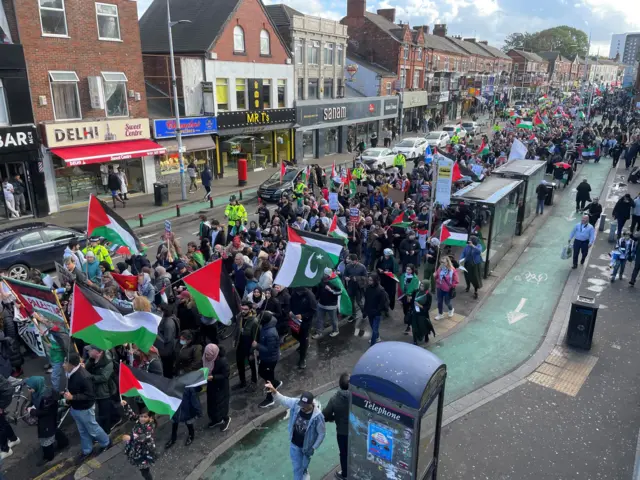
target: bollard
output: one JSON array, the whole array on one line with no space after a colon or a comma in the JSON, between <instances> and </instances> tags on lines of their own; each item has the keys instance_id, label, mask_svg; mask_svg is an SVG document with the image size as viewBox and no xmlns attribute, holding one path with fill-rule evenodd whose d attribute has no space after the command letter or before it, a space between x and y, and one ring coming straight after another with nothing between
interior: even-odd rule
<instances>
[{"instance_id":1,"label":"bollard","mask_svg":"<svg viewBox=\"0 0 640 480\"><path fill-rule=\"evenodd\" d=\"M139 219L139 226L142 227L143 227L143 214L140 214L138 215Z\"/></svg>"},{"instance_id":2,"label":"bollard","mask_svg":"<svg viewBox=\"0 0 640 480\"><path fill-rule=\"evenodd\" d=\"M181 206L177 204L176 207L176 216L179 217L181 216L180 207Z\"/></svg>"},{"instance_id":3,"label":"bollard","mask_svg":"<svg viewBox=\"0 0 640 480\"><path fill-rule=\"evenodd\" d=\"M611 221L610 226L608 241L610 243L614 243L615 241L615 236L617 232L617 222L615 221Z\"/></svg>"},{"instance_id":4,"label":"bollard","mask_svg":"<svg viewBox=\"0 0 640 480\"><path fill-rule=\"evenodd\" d=\"M214 202L213 197L210 196L209 198L210 208L214 208Z\"/></svg>"},{"instance_id":5,"label":"bollard","mask_svg":"<svg viewBox=\"0 0 640 480\"><path fill-rule=\"evenodd\" d=\"M239 190L239 199L241 202L243 198L243 194L242 190Z\"/></svg>"},{"instance_id":6,"label":"bollard","mask_svg":"<svg viewBox=\"0 0 640 480\"><path fill-rule=\"evenodd\" d=\"M602 214L600 218L599 229L600 232L603 232L605 229L607 219L606 214Z\"/></svg>"}]
</instances>

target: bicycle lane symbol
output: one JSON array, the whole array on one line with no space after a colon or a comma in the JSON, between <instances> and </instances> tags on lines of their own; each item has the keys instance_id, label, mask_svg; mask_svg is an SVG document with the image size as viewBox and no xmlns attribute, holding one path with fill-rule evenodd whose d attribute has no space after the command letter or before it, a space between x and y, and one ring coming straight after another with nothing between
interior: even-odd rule
<instances>
[{"instance_id":1,"label":"bicycle lane symbol","mask_svg":"<svg viewBox=\"0 0 640 480\"><path fill-rule=\"evenodd\" d=\"M541 273L537 274L532 272L527 271L520 275L516 275L513 279L517 282L524 282L532 284L539 285L544 282L548 281L548 275L545 273Z\"/></svg>"}]
</instances>

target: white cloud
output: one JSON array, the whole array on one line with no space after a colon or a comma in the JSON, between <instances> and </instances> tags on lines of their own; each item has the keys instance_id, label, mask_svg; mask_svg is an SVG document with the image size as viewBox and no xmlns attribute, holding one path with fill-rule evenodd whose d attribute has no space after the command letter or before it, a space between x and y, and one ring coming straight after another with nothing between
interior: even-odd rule
<instances>
[{"instance_id":1,"label":"white cloud","mask_svg":"<svg viewBox=\"0 0 640 480\"><path fill-rule=\"evenodd\" d=\"M615 16L623 19L624 24L618 24L617 30L624 31L625 24L630 29L636 29L640 28L640 3L636 0L625 1L607 0L582 0L583 5L590 10L592 14L599 17L602 21Z\"/></svg>"}]
</instances>

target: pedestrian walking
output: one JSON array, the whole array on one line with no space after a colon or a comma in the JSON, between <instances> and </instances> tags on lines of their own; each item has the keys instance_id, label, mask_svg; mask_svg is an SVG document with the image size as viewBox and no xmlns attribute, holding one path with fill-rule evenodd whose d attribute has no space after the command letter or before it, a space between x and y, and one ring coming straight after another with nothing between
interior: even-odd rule
<instances>
[{"instance_id":1,"label":"pedestrian walking","mask_svg":"<svg viewBox=\"0 0 640 480\"><path fill-rule=\"evenodd\" d=\"M190 179L189 192L190 194L198 190L197 179L198 174L197 167L194 161L195 160L191 160L187 167L187 173Z\"/></svg>"},{"instance_id":2,"label":"pedestrian walking","mask_svg":"<svg viewBox=\"0 0 640 480\"><path fill-rule=\"evenodd\" d=\"M128 179L125 172L121 167L117 166L116 167L116 173L119 179L120 183L120 192L125 200L128 200L127 193L128 195Z\"/></svg>"},{"instance_id":3,"label":"pedestrian walking","mask_svg":"<svg viewBox=\"0 0 640 480\"><path fill-rule=\"evenodd\" d=\"M315 332L312 336L313 339L318 339L322 337L326 318L327 316L332 326L331 338L338 335L338 320L337 316L338 310L338 299L342 293L341 289L335 287L332 283L333 270L325 267L323 277L317 288L317 309L315 321Z\"/></svg>"},{"instance_id":4,"label":"pedestrian walking","mask_svg":"<svg viewBox=\"0 0 640 480\"><path fill-rule=\"evenodd\" d=\"M414 307L410 313L410 320L413 336L413 344L420 345L423 343L428 343L430 334L435 335L435 331L429 317L429 313L432 303L432 296L429 291L429 286L430 282L427 279L420 282L419 289L412 294L412 302Z\"/></svg>"},{"instance_id":5,"label":"pedestrian walking","mask_svg":"<svg viewBox=\"0 0 640 480\"><path fill-rule=\"evenodd\" d=\"M576 187L576 212L584 211L586 202L591 200L590 196L591 188L586 178Z\"/></svg>"},{"instance_id":6,"label":"pedestrian walking","mask_svg":"<svg viewBox=\"0 0 640 480\"><path fill-rule=\"evenodd\" d=\"M378 262L377 267L378 272L380 275L380 284L386 292L388 296L390 310L394 310L396 297L397 285L398 285L396 275L397 269L398 269L396 261L391 248L385 248L383 251L383 255Z\"/></svg>"},{"instance_id":7,"label":"pedestrian walking","mask_svg":"<svg viewBox=\"0 0 640 480\"><path fill-rule=\"evenodd\" d=\"M122 399L121 403L124 409L125 414L129 420L135 422L132 428L130 435L123 435L122 440L125 444L124 452L130 463L138 468L142 476L146 480L153 480L150 469L156 458L155 445L155 429L157 425L155 413L147 410L145 406L140 413L136 414L126 401Z\"/></svg>"},{"instance_id":8,"label":"pedestrian walking","mask_svg":"<svg viewBox=\"0 0 640 480\"><path fill-rule=\"evenodd\" d=\"M379 341L379 329L381 318L383 314L388 314L389 306L389 298L388 294L380 284L380 276L375 273L370 273L368 279L368 285L365 291L364 295L363 316L368 319L372 331L370 343L371 347Z\"/></svg>"},{"instance_id":9,"label":"pedestrian walking","mask_svg":"<svg viewBox=\"0 0 640 480\"><path fill-rule=\"evenodd\" d=\"M634 261L636 254L636 249L637 245L635 241L627 230L623 235L616 243L615 249L612 253L612 272L610 280L612 284L619 273L619 279L622 279L627 261Z\"/></svg>"},{"instance_id":10,"label":"pedestrian walking","mask_svg":"<svg viewBox=\"0 0 640 480\"><path fill-rule=\"evenodd\" d=\"M542 215L544 210L544 204L547 194L547 190L548 192L546 181L543 179L537 187L535 192L537 197L536 214Z\"/></svg>"},{"instance_id":11,"label":"pedestrian walking","mask_svg":"<svg viewBox=\"0 0 640 480\"><path fill-rule=\"evenodd\" d=\"M404 322L406 326L404 333L406 335L411 334L410 315L411 309L412 307L413 293L418 290L419 285L419 281L416 270L414 265L410 263L405 268L399 279L398 290L398 300L400 300L402 304L404 317Z\"/></svg>"},{"instance_id":12,"label":"pedestrian walking","mask_svg":"<svg viewBox=\"0 0 640 480\"><path fill-rule=\"evenodd\" d=\"M392 133L390 129L385 127L384 130L383 134L384 146L385 148L389 148L391 145L391 141Z\"/></svg>"},{"instance_id":13,"label":"pedestrian walking","mask_svg":"<svg viewBox=\"0 0 640 480\"><path fill-rule=\"evenodd\" d=\"M13 447L20 444L20 440L16 435L6 418L6 411L12 403L12 398L14 390L14 387L5 376L0 375L0 461L12 455L13 453Z\"/></svg>"},{"instance_id":14,"label":"pedestrian walking","mask_svg":"<svg viewBox=\"0 0 640 480\"><path fill-rule=\"evenodd\" d=\"M573 264L572 268L576 269L578 265L578 257L581 252L582 256L580 264L583 265L585 261L589 249L593 244L595 240L595 227L589 223L589 215L584 215L581 220L582 221L573 227L569 239L569 244L573 239Z\"/></svg>"},{"instance_id":15,"label":"pedestrian walking","mask_svg":"<svg viewBox=\"0 0 640 480\"><path fill-rule=\"evenodd\" d=\"M617 201L612 212L612 216L617 222L617 238L620 238L624 226L631 216L632 212L635 207L635 203L630 194L627 193L621 198Z\"/></svg>"},{"instance_id":16,"label":"pedestrian walking","mask_svg":"<svg viewBox=\"0 0 640 480\"><path fill-rule=\"evenodd\" d=\"M6 179L5 179L2 184L4 198L5 200L5 204L12 218L18 218L20 215L18 210L16 210L15 205L14 188L12 184Z\"/></svg>"},{"instance_id":17,"label":"pedestrian walking","mask_svg":"<svg viewBox=\"0 0 640 480\"><path fill-rule=\"evenodd\" d=\"M113 357L110 351L105 351L94 345L91 345L86 349L89 357L84 367L91 376L96 400L97 412L96 418L98 423L107 434L109 434L113 426L120 421L120 415L116 407L113 403L112 398L116 394L118 390L114 373L114 368Z\"/></svg>"},{"instance_id":18,"label":"pedestrian walking","mask_svg":"<svg viewBox=\"0 0 640 480\"><path fill-rule=\"evenodd\" d=\"M448 309L448 315L450 319L454 314L454 308L452 304L452 300L456 294L456 288L459 282L457 272L448 256L445 256L440 259L440 265L438 269L435 273L435 280L437 292L438 315L434 318L437 320L444 318L443 311L443 306L446 305Z\"/></svg>"},{"instance_id":19,"label":"pedestrian walking","mask_svg":"<svg viewBox=\"0 0 640 480\"><path fill-rule=\"evenodd\" d=\"M309 341L309 335L311 328L312 322L317 310L317 302L315 297L309 289L305 287L297 287L290 290L290 307L291 315L290 324L293 337L299 341L299 356L298 369L306 369L306 357Z\"/></svg>"},{"instance_id":20,"label":"pedestrian walking","mask_svg":"<svg viewBox=\"0 0 640 480\"><path fill-rule=\"evenodd\" d=\"M211 195L211 185L213 177L211 170L208 164L207 164L201 174L201 181L202 185L206 192L204 197L204 201L210 199Z\"/></svg>"},{"instance_id":21,"label":"pedestrian walking","mask_svg":"<svg viewBox=\"0 0 640 480\"><path fill-rule=\"evenodd\" d=\"M259 342L253 341L252 346L257 352L259 361L258 372L261 378L270 383L278 388L282 387L282 381L275 379L275 369L280 356L280 337L277 330L277 320L271 311L264 311L260 320L260 328ZM267 392L266 397L259 405L260 408L268 408L274 404L273 394Z\"/></svg>"},{"instance_id":22,"label":"pedestrian walking","mask_svg":"<svg viewBox=\"0 0 640 480\"><path fill-rule=\"evenodd\" d=\"M229 427L230 423L229 409L230 393L229 384L230 370L224 349L215 344L211 343L205 347L202 359L203 367L208 369L207 386L207 412L209 419L208 428L213 428L218 426L222 432L226 431Z\"/></svg>"},{"instance_id":23,"label":"pedestrian walking","mask_svg":"<svg viewBox=\"0 0 640 480\"><path fill-rule=\"evenodd\" d=\"M326 430L324 417L315 401L312 392L303 392L299 398L288 397L280 394L271 383L267 382L265 386L274 396L276 402L290 410L288 426L288 432L290 440L290 454L293 470L293 480L309 479L308 469L312 456L321 445L326 435Z\"/></svg>"},{"instance_id":24,"label":"pedestrian walking","mask_svg":"<svg viewBox=\"0 0 640 480\"><path fill-rule=\"evenodd\" d=\"M472 285L474 289L474 299L478 299L478 291L482 286L482 275L481 271L482 257L482 247L479 243L478 236L471 236L460 257L460 263L464 263L465 270L464 275L466 283L466 292L470 291Z\"/></svg>"},{"instance_id":25,"label":"pedestrian walking","mask_svg":"<svg viewBox=\"0 0 640 480\"><path fill-rule=\"evenodd\" d=\"M236 350L236 363L238 371L239 383L233 387L234 391L247 387L246 378L246 369L245 362L248 362L251 373L251 382L249 389L253 391L257 386L257 374L255 362L252 353L252 344L257 337L259 325L256 316L256 312L252 307L252 303L245 299L240 307L240 311L236 319L238 327L236 330L236 337L234 341L234 347Z\"/></svg>"},{"instance_id":26,"label":"pedestrian walking","mask_svg":"<svg viewBox=\"0 0 640 480\"><path fill-rule=\"evenodd\" d=\"M15 208L19 213L20 215L24 215L26 212L26 201L25 197L26 187L24 183L21 178L20 174L16 174L11 182L13 186L14 190Z\"/></svg>"},{"instance_id":27,"label":"pedestrian walking","mask_svg":"<svg viewBox=\"0 0 640 480\"><path fill-rule=\"evenodd\" d=\"M601 204L599 202L599 197L594 197L592 202L586 206L584 211L589 217L589 223L595 227L596 223L602 214L603 209Z\"/></svg>"},{"instance_id":28,"label":"pedestrian walking","mask_svg":"<svg viewBox=\"0 0 640 480\"><path fill-rule=\"evenodd\" d=\"M354 327L354 335L358 336L361 329L365 332L363 312L362 312L364 301L364 293L367 283L368 273L366 268L358 259L358 255L351 254L347 256L345 268L343 274L343 278L346 290L350 297L352 302L353 310L352 316L349 317L348 322L355 322Z\"/></svg>"},{"instance_id":29,"label":"pedestrian walking","mask_svg":"<svg viewBox=\"0 0 640 480\"><path fill-rule=\"evenodd\" d=\"M335 474L336 480L343 480L347 478L348 445L349 419L349 405L350 395L349 388L350 376L347 372L340 374L339 383L339 389L331 398L322 412L325 422L335 422L336 426L336 438L339 451L340 464L341 470Z\"/></svg>"},{"instance_id":30,"label":"pedestrian walking","mask_svg":"<svg viewBox=\"0 0 640 480\"><path fill-rule=\"evenodd\" d=\"M638 231L640 231L640 193L638 193L633 201L634 202L632 210L632 221L631 225L630 230L631 235L634 235Z\"/></svg>"},{"instance_id":31,"label":"pedestrian walking","mask_svg":"<svg viewBox=\"0 0 640 480\"><path fill-rule=\"evenodd\" d=\"M113 205L114 210L116 207L116 202L120 202L122 204L123 208L127 206L120 192L121 188L121 182L120 177L116 174L112 165L108 166L108 187L111 193Z\"/></svg>"}]
</instances>

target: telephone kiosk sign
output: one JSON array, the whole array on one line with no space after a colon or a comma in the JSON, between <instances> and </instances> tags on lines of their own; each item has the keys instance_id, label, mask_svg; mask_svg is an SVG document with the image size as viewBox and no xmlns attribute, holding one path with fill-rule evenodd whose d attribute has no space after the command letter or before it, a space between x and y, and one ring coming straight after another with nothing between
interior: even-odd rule
<instances>
[{"instance_id":1,"label":"telephone kiosk sign","mask_svg":"<svg viewBox=\"0 0 640 480\"><path fill-rule=\"evenodd\" d=\"M371 347L360 359L354 369L350 382L351 397L350 404L348 458L348 478L355 480L381 480L391 478L398 480L436 480L446 372L446 366L433 353L419 347L401 342L384 342Z\"/></svg>"}]
</instances>

